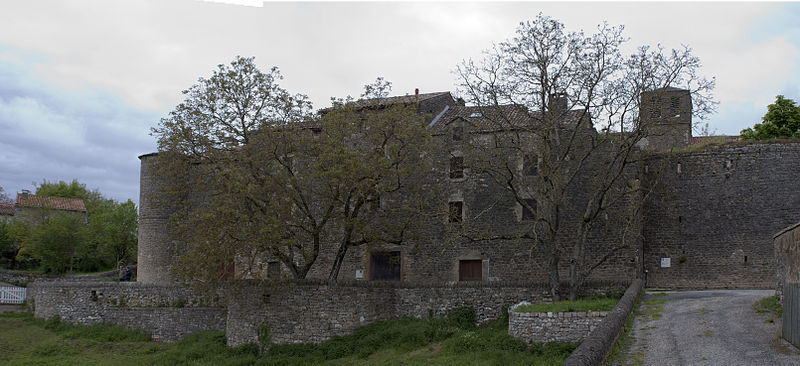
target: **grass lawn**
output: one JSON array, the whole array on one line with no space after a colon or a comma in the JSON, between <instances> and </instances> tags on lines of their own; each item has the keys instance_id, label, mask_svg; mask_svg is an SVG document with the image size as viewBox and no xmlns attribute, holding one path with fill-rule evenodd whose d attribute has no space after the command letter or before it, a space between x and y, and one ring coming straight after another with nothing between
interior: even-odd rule
<instances>
[{"instance_id":1,"label":"grass lawn","mask_svg":"<svg viewBox=\"0 0 800 366\"><path fill-rule=\"evenodd\" d=\"M175 344L152 343L146 334L111 325L82 326L65 324L53 319L48 321L33 318L29 313L0 313L0 364L9 365L283 365L545 365L560 365L577 345L556 343L527 345L507 335L507 316L480 326L474 326L474 312L469 309L455 309L447 319L419 319L409 318L379 322L359 328L351 335L335 338L319 344L277 345L260 354L256 345L231 348L226 346L224 332L202 332L187 337Z\"/></svg>"},{"instance_id":2,"label":"grass lawn","mask_svg":"<svg viewBox=\"0 0 800 366\"><path fill-rule=\"evenodd\" d=\"M619 297L601 297L597 298L571 301L562 301L551 303L541 303L517 306L513 311L522 313L539 312L556 312L611 311L616 305L619 300Z\"/></svg>"}]
</instances>

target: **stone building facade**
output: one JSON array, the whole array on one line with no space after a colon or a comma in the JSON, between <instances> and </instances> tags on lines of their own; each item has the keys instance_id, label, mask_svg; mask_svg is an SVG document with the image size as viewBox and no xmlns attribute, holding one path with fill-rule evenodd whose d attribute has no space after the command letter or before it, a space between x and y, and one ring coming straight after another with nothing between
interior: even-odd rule
<instances>
[{"instance_id":1,"label":"stone building facade","mask_svg":"<svg viewBox=\"0 0 800 366\"><path fill-rule=\"evenodd\" d=\"M641 147L651 151L647 162L626 173L626 180L652 189L634 223L636 233L624 248L617 248L623 236L622 219L637 202L620 202L591 230L586 256L595 259L613 250L612 255L592 273L590 280L629 281L647 272L648 286L707 288L775 287L775 263L771 242L772 235L800 215L800 191L795 188L800 174L800 143L742 145L738 142L694 152L689 150L691 140L691 97L686 90L668 89L644 96L641 114L654 130ZM396 280L406 283L477 281L484 283L511 281L546 281L547 268L542 251L523 240L452 241L447 238L450 222L431 223L430 235L419 245L386 245L351 248L339 273L339 280ZM416 103L419 112L428 115L429 126L448 149L448 155L440 158L439 178L446 188L449 203L463 218L493 232L505 232L523 223L526 214L525 209L487 177L469 173L468 163L461 160L458 135L468 134L471 126L481 125L483 111L467 106L445 92L388 98L385 103ZM139 244L139 282L171 281L167 224L171 210L153 202L160 186L154 167L158 158L157 154L142 155ZM567 227L578 225L592 175L590 170L570 187L563 221ZM325 279L334 253L324 247L308 278ZM562 279L568 275L568 261L563 260L560 269ZM557 239L564 243L574 242L571 233ZM454 175L451 171L460 164L463 170ZM602 170L602 161L591 162Z\"/></svg>"}]
</instances>

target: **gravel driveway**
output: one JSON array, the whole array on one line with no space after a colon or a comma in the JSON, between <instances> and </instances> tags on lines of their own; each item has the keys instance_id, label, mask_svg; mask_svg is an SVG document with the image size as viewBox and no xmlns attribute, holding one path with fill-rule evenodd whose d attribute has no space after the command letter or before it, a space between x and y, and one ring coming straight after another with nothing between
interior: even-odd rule
<instances>
[{"instance_id":1,"label":"gravel driveway","mask_svg":"<svg viewBox=\"0 0 800 366\"><path fill-rule=\"evenodd\" d=\"M616 360L615 365L800 365L800 351L779 337L781 319L770 313L757 313L753 305L760 299L774 295L775 290L707 290L701 291L661 292L649 291L643 297L621 359Z\"/></svg>"}]
</instances>

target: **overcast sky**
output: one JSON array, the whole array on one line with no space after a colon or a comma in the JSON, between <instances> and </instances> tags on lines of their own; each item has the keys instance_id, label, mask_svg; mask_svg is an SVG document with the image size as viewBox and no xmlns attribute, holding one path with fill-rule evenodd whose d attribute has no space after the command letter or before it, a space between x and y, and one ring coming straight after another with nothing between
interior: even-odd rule
<instances>
[{"instance_id":1,"label":"overcast sky","mask_svg":"<svg viewBox=\"0 0 800 366\"><path fill-rule=\"evenodd\" d=\"M669 49L689 45L703 62L703 75L717 77L716 99L720 102L719 112L708 120L711 130L721 134L735 134L759 121L777 94L800 100L800 3L619 3L457 2L435 3L264 3L242 0L234 4L194 1L3 1L0 5L0 185L11 194L34 187L33 182L77 179L117 200L131 199L138 203L139 166L138 155L155 151L155 140L148 131L182 99L181 91L210 74L217 64L230 62L236 55L253 56L263 71L277 65L285 77L281 85L291 92L308 94L317 109L328 106L330 97L358 96L363 86L381 75L394 84L393 94L455 90L454 67L463 59L480 57L480 51L512 36L517 24L541 12L565 22L567 29L592 31L600 21L624 25L631 46L660 43Z\"/></svg>"}]
</instances>

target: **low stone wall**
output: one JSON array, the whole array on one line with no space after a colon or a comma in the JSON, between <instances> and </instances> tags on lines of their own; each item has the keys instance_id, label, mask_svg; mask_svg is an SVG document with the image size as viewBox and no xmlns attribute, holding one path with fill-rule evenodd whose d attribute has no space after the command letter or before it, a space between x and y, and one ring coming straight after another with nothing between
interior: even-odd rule
<instances>
[{"instance_id":1,"label":"low stone wall","mask_svg":"<svg viewBox=\"0 0 800 366\"><path fill-rule=\"evenodd\" d=\"M225 330L227 312L220 298L210 298L194 293L191 289L173 284L145 284L133 282L94 282L36 281L28 285L28 295L36 317L43 318L60 317L62 321L76 324L111 323L145 331L151 334L154 340L170 342L175 341L188 334L208 330Z\"/></svg>"},{"instance_id":2,"label":"low stone wall","mask_svg":"<svg viewBox=\"0 0 800 366\"><path fill-rule=\"evenodd\" d=\"M87 274L67 275L40 274L23 271L0 269L0 282L8 283L17 286L24 286L36 280L51 281L55 281L59 280L66 281L106 281L118 279L118 271L116 270L98 273Z\"/></svg>"},{"instance_id":3,"label":"low stone wall","mask_svg":"<svg viewBox=\"0 0 800 366\"><path fill-rule=\"evenodd\" d=\"M542 312L522 313L514 311L509 311L509 335L530 343L562 342L575 343L582 341L605 317L609 313L604 311L570 312Z\"/></svg>"},{"instance_id":4,"label":"low stone wall","mask_svg":"<svg viewBox=\"0 0 800 366\"><path fill-rule=\"evenodd\" d=\"M333 283L308 281L288 284L262 284L255 282L237 281L230 296L226 333L229 347L250 343L259 343L259 334L265 335L268 329L271 342L276 344L291 343L321 342L333 336L349 334L357 327L378 321L404 317L437 317L445 315L449 309L467 306L475 308L478 323L501 317L503 309L522 301L538 302L550 300L547 285L539 283L428 283L422 284L366 282ZM619 284L603 284L605 289L616 288Z\"/></svg>"},{"instance_id":5,"label":"low stone wall","mask_svg":"<svg viewBox=\"0 0 800 366\"><path fill-rule=\"evenodd\" d=\"M603 365L612 352L616 343L623 331L627 320L631 315L642 291L642 279L636 279L631 284L615 307L591 333L584 340L581 344L565 361L564 366L596 366Z\"/></svg>"}]
</instances>

